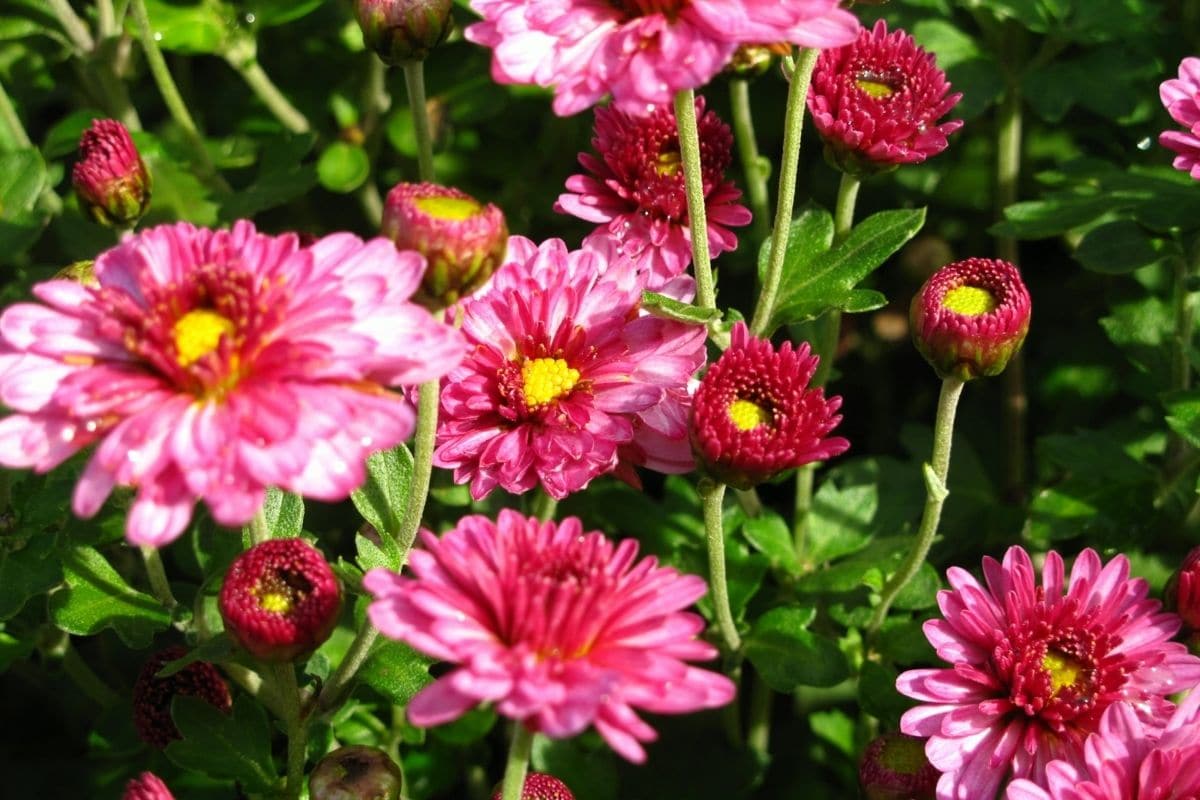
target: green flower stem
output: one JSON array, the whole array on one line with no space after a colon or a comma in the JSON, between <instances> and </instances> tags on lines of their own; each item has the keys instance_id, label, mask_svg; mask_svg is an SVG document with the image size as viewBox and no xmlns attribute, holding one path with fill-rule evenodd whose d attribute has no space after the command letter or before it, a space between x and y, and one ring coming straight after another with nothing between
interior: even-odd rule
<instances>
[{"instance_id":1,"label":"green flower stem","mask_svg":"<svg viewBox=\"0 0 1200 800\"><path fill-rule=\"evenodd\" d=\"M131 8L139 29L139 38L145 54L148 67L171 116L180 127L193 150L204 175L217 187L225 191L231 190L219 174L209 155L202 136L184 101L172 76L157 42L149 17L145 0L132 0Z\"/></svg>"},{"instance_id":2,"label":"green flower stem","mask_svg":"<svg viewBox=\"0 0 1200 800\"><path fill-rule=\"evenodd\" d=\"M285 723L288 743L287 748L287 773L285 789L283 795L286 800L296 800L300 797L303 787L307 748L307 715L303 713L301 706L301 696L295 674L295 667L290 663L275 665L275 680L278 690L278 696L286 699L283 705L286 710L283 719Z\"/></svg>"},{"instance_id":3,"label":"green flower stem","mask_svg":"<svg viewBox=\"0 0 1200 800\"><path fill-rule=\"evenodd\" d=\"M861 183L860 179L847 173L843 173L839 185L835 209L834 224L834 243L836 244L844 240L852 228L857 199Z\"/></svg>"},{"instance_id":4,"label":"green flower stem","mask_svg":"<svg viewBox=\"0 0 1200 800\"><path fill-rule=\"evenodd\" d=\"M414 124L414 128L418 149L418 173L421 180L431 182L435 180L434 175L431 126L428 113L424 79L423 62L416 61L404 64L403 68L405 83Z\"/></svg>"},{"instance_id":5,"label":"green flower stem","mask_svg":"<svg viewBox=\"0 0 1200 800\"><path fill-rule=\"evenodd\" d=\"M91 53L95 46L95 42L87 26L72 8L68 0L46 0L46 4L54 15L59 21L68 37L80 55Z\"/></svg>"},{"instance_id":6,"label":"green flower stem","mask_svg":"<svg viewBox=\"0 0 1200 800\"><path fill-rule=\"evenodd\" d=\"M278 696L276 687L271 683L265 682L258 673L244 666L231 662L227 662L220 665L220 669L242 688L249 695L262 704L269 711L280 719L286 719L291 702L282 702Z\"/></svg>"},{"instance_id":7,"label":"green flower stem","mask_svg":"<svg viewBox=\"0 0 1200 800\"><path fill-rule=\"evenodd\" d=\"M97 35L100 40L104 40L115 35L118 31L116 23L116 17L113 5L112 0L96 0L97 18Z\"/></svg>"},{"instance_id":8,"label":"green flower stem","mask_svg":"<svg viewBox=\"0 0 1200 800\"><path fill-rule=\"evenodd\" d=\"M519 721L514 723L512 740L506 763L502 786L502 800L521 800L526 775L533 741L534 733Z\"/></svg>"},{"instance_id":9,"label":"green flower stem","mask_svg":"<svg viewBox=\"0 0 1200 800\"><path fill-rule=\"evenodd\" d=\"M416 429L414 444L414 467L409 500L399 530L397 539L401 553L406 556L415 539L421 523L431 481L432 463L439 407L439 381L435 379L420 385L419 390Z\"/></svg>"},{"instance_id":10,"label":"green flower stem","mask_svg":"<svg viewBox=\"0 0 1200 800\"><path fill-rule=\"evenodd\" d=\"M302 134L311 131L311 126L307 117L293 105L266 73L257 59L255 40L248 36L234 41L222 55L225 59L241 76L254 93L287 130L296 134Z\"/></svg>"},{"instance_id":11,"label":"green flower stem","mask_svg":"<svg viewBox=\"0 0 1200 800\"><path fill-rule=\"evenodd\" d=\"M547 521L554 518L558 502L543 489L539 489L535 494L532 501L531 506L532 515L543 521Z\"/></svg>"},{"instance_id":12,"label":"green flower stem","mask_svg":"<svg viewBox=\"0 0 1200 800\"><path fill-rule=\"evenodd\" d=\"M120 702L120 696L101 679L82 658L72 644L68 638L62 652L62 667L67 676L91 699L103 708L110 708Z\"/></svg>"},{"instance_id":13,"label":"green flower stem","mask_svg":"<svg viewBox=\"0 0 1200 800\"><path fill-rule=\"evenodd\" d=\"M152 547L143 546L139 548L145 567L152 594L169 610L173 610L178 604L171 590L165 571L160 552Z\"/></svg>"},{"instance_id":14,"label":"green flower stem","mask_svg":"<svg viewBox=\"0 0 1200 800\"><path fill-rule=\"evenodd\" d=\"M730 96L734 131L747 188L747 194L754 217L753 223L756 239L764 242L770 233L769 221L770 207L768 184L770 165L759 153L753 121L748 80L736 78L730 81Z\"/></svg>"},{"instance_id":15,"label":"green flower stem","mask_svg":"<svg viewBox=\"0 0 1200 800\"><path fill-rule=\"evenodd\" d=\"M1191 260L1181 255L1175 262L1173 291L1175 308L1175 342L1174 389L1181 391L1189 390L1192 384L1192 371L1190 358L1195 322L1195 308L1191 298L1192 294L1188 286L1190 277L1195 273L1200 265L1200 241L1197 241Z\"/></svg>"},{"instance_id":16,"label":"green flower stem","mask_svg":"<svg viewBox=\"0 0 1200 800\"><path fill-rule=\"evenodd\" d=\"M345 693L358 670L367 659L379 633L367 617L337 669L324 686L316 702L317 709L323 713L340 706L344 699Z\"/></svg>"},{"instance_id":17,"label":"green flower stem","mask_svg":"<svg viewBox=\"0 0 1200 800\"><path fill-rule=\"evenodd\" d=\"M747 744L751 751L759 757L761 763L765 763L769 756L770 730L770 718L773 692L756 673L752 673L750 700L746 739Z\"/></svg>"},{"instance_id":18,"label":"green flower stem","mask_svg":"<svg viewBox=\"0 0 1200 800\"><path fill-rule=\"evenodd\" d=\"M698 128L695 110L695 98L692 89L678 91L674 98L674 108L677 121L682 163L684 173L693 261L697 285L697 303L701 308L716 309L716 293L708 245L708 230Z\"/></svg>"},{"instance_id":19,"label":"green flower stem","mask_svg":"<svg viewBox=\"0 0 1200 800\"><path fill-rule=\"evenodd\" d=\"M734 494L738 502L747 516L752 518L760 516L763 512L764 508L761 500L756 490L752 488L747 490L741 490L735 489Z\"/></svg>"},{"instance_id":20,"label":"green flower stem","mask_svg":"<svg viewBox=\"0 0 1200 800\"><path fill-rule=\"evenodd\" d=\"M931 465L925 465L927 497L922 517L913 547L899 569L883 587L880 603L874 611L867 627L868 634L874 634L881 627L894 600L919 570L923 564L936 534L943 505L948 494L946 486L950 460L954 424L957 406L964 384L962 380L952 377L943 380L937 408Z\"/></svg>"},{"instance_id":21,"label":"green flower stem","mask_svg":"<svg viewBox=\"0 0 1200 800\"><path fill-rule=\"evenodd\" d=\"M272 538L271 533L267 525L263 508L260 506L252 519L245 529L252 546L265 542Z\"/></svg>"},{"instance_id":22,"label":"green flower stem","mask_svg":"<svg viewBox=\"0 0 1200 800\"><path fill-rule=\"evenodd\" d=\"M32 143L13 105L9 96L2 83L0 83L0 127L3 131L3 139L9 141L17 148L27 148L32 147ZM0 144L5 143L0 139Z\"/></svg>"},{"instance_id":23,"label":"green flower stem","mask_svg":"<svg viewBox=\"0 0 1200 800\"><path fill-rule=\"evenodd\" d=\"M372 164L372 172L358 190L358 199L369 224L376 229L381 225L384 202L375 178L374 167L378 153L381 130L379 124L385 112L390 108L392 100L386 86L386 66L379 58L371 57L368 61L368 70L361 97L363 116L360 124L365 147Z\"/></svg>"},{"instance_id":24,"label":"green flower stem","mask_svg":"<svg viewBox=\"0 0 1200 800\"><path fill-rule=\"evenodd\" d=\"M730 653L737 653L741 647L741 640L732 614L727 583L723 521L722 516L723 501L726 485L702 478L698 487L702 502L710 572L710 587L719 630Z\"/></svg>"},{"instance_id":25,"label":"green flower stem","mask_svg":"<svg viewBox=\"0 0 1200 800\"><path fill-rule=\"evenodd\" d=\"M796 61L791 78L785 114L785 127L774 228L772 234L770 255L761 293L751 323L751 332L761 336L768 332L777 298L791 225L807 96L812 74L819 52L816 48L802 49Z\"/></svg>"},{"instance_id":26,"label":"green flower stem","mask_svg":"<svg viewBox=\"0 0 1200 800\"><path fill-rule=\"evenodd\" d=\"M1020 498L1024 493L1026 457L1026 415L1028 403L1025 385L1023 355L1019 350L1011 359L1004 373L1004 394L1005 482L1007 495ZM1004 209L1017 201L1022 143L1022 106L1019 88L1014 81L1009 86L998 109L997 128L996 195L996 217L1002 221ZM1001 236L996 239L997 254L1002 259L1019 265L1019 250L1017 240L1011 237Z\"/></svg>"}]
</instances>

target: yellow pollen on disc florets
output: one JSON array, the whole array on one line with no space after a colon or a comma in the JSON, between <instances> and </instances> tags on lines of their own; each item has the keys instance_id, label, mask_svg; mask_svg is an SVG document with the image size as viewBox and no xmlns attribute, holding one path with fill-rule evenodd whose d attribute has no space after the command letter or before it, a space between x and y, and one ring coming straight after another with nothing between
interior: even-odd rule
<instances>
[{"instance_id":1,"label":"yellow pollen on disc florets","mask_svg":"<svg viewBox=\"0 0 1200 800\"><path fill-rule=\"evenodd\" d=\"M437 219L448 221L462 221L470 219L478 214L483 210L479 203L467 198L434 196L417 198L414 203L423 212Z\"/></svg>"},{"instance_id":2,"label":"yellow pollen on disc florets","mask_svg":"<svg viewBox=\"0 0 1200 800\"><path fill-rule=\"evenodd\" d=\"M237 328L232 321L213 311L205 309L195 309L183 315L174 324L173 331L177 354L176 359L180 366L187 367L217 349L222 336L232 335Z\"/></svg>"},{"instance_id":3,"label":"yellow pollen on disc florets","mask_svg":"<svg viewBox=\"0 0 1200 800\"><path fill-rule=\"evenodd\" d=\"M982 288L964 285L952 289L946 293L942 301L942 305L949 310L958 314L966 316L977 316L989 313L997 308L999 304L992 293Z\"/></svg>"},{"instance_id":4,"label":"yellow pollen on disc florets","mask_svg":"<svg viewBox=\"0 0 1200 800\"><path fill-rule=\"evenodd\" d=\"M283 615L287 615L292 609L292 599L286 592L268 591L257 595L258 602L261 609L269 613L274 613Z\"/></svg>"},{"instance_id":5,"label":"yellow pollen on disc florets","mask_svg":"<svg viewBox=\"0 0 1200 800\"><path fill-rule=\"evenodd\" d=\"M879 99L890 97L895 91L892 86L884 82L866 77L855 78L855 85L863 92L872 98Z\"/></svg>"},{"instance_id":6,"label":"yellow pollen on disc florets","mask_svg":"<svg viewBox=\"0 0 1200 800\"><path fill-rule=\"evenodd\" d=\"M544 406L557 400L569 393L580 379L580 372L570 367L565 360L558 358L538 358L525 361L521 369L525 402L528 407Z\"/></svg>"},{"instance_id":7,"label":"yellow pollen on disc florets","mask_svg":"<svg viewBox=\"0 0 1200 800\"><path fill-rule=\"evenodd\" d=\"M730 403L728 410L730 419L740 431L750 431L764 425L770 425L773 421L770 411L753 402L739 398Z\"/></svg>"},{"instance_id":8,"label":"yellow pollen on disc florets","mask_svg":"<svg viewBox=\"0 0 1200 800\"><path fill-rule=\"evenodd\" d=\"M1042 664L1049 676L1053 692L1056 694L1063 689L1070 687L1076 684L1084 670L1083 665L1070 656L1059 651L1051 649L1044 654Z\"/></svg>"},{"instance_id":9,"label":"yellow pollen on disc florets","mask_svg":"<svg viewBox=\"0 0 1200 800\"><path fill-rule=\"evenodd\" d=\"M655 169L660 176L673 176L678 173L682 165L682 158L680 152L672 150L661 152L656 158Z\"/></svg>"}]
</instances>

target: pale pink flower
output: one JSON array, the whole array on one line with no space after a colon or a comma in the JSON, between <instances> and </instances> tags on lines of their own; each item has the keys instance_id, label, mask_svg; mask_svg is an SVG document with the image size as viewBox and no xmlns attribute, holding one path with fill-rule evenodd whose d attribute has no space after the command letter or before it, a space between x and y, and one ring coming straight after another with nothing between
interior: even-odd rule
<instances>
[{"instance_id":1,"label":"pale pink flower","mask_svg":"<svg viewBox=\"0 0 1200 800\"><path fill-rule=\"evenodd\" d=\"M137 488L125 529L131 543L159 546L176 538L188 524L195 501L204 500L218 524L234 527L250 522L270 486L324 500L340 500L365 479L364 458L372 452L398 444L412 433L414 414L402 396L383 387L436 379L462 358L462 337L407 300L420 283L424 259L381 238L366 242L348 234L333 234L302 248L294 235L266 236L243 220L227 231L204 230L185 223L158 227L128 238L95 260L96 287L60 279L36 285L33 293L46 304L17 303L0 315L0 401L17 412L0 421L0 464L46 472L92 443L99 443L74 490L73 509L82 518L95 514L116 484Z\"/></svg>"},{"instance_id":2,"label":"pale pink flower","mask_svg":"<svg viewBox=\"0 0 1200 800\"><path fill-rule=\"evenodd\" d=\"M1160 86L1160 98L1172 118L1186 129L1160 133L1159 144L1178 153L1172 164L1176 169L1189 172L1192 178L1200 181L1200 57L1187 57L1181 61L1178 72L1179 78L1166 80Z\"/></svg>"},{"instance_id":3,"label":"pale pink flower","mask_svg":"<svg viewBox=\"0 0 1200 800\"><path fill-rule=\"evenodd\" d=\"M728 677L684 663L715 658L717 649L696 637L705 629L704 619L684 610L705 593L705 581L658 565L653 556L636 561L638 545L632 538L615 543L599 532L584 532L579 518L543 522L503 509L496 522L482 516L467 516L440 539L427 530L410 557L412 579L380 568L368 571L363 584L376 598L369 608L369 619L383 634L457 667L418 694L408 706L409 720L420 727L452 721L480 703L492 703L499 713L551 738L572 737L592 726L625 758L639 763L646 757L641 744L656 739L655 731L636 715L636 708L655 713L683 713L727 704L736 691Z\"/></svg>"},{"instance_id":4,"label":"pale pink flower","mask_svg":"<svg viewBox=\"0 0 1200 800\"><path fill-rule=\"evenodd\" d=\"M1007 789L1006 800L1193 800L1200 795L1200 692L1193 690L1176 710L1162 731L1145 724L1130 704L1123 702L1111 704L1102 717L1098 731L1089 736L1083 750L1082 766L1056 760L1048 766L1044 786L1025 779L1015 780Z\"/></svg>"},{"instance_id":5,"label":"pale pink flower","mask_svg":"<svg viewBox=\"0 0 1200 800\"><path fill-rule=\"evenodd\" d=\"M622 252L651 274L647 288L658 292L663 284L685 271L691 261L691 237L676 118L672 106L660 106L647 116L637 117L613 108L595 108L595 136L591 142L599 157L582 152L578 160L590 174L575 174L566 181L568 192L559 196L555 209L600 225L589 238L612 237ZM703 97L696 102L710 252L714 257L737 248L737 238L728 227L745 225L751 221L751 211L736 202L742 193L723 176L732 159L733 133L712 111L706 112Z\"/></svg>"},{"instance_id":6,"label":"pale pink flower","mask_svg":"<svg viewBox=\"0 0 1200 800\"><path fill-rule=\"evenodd\" d=\"M468 40L493 48L492 75L497 82L555 87L554 111L562 116L577 113L611 94L616 105L627 113L644 114L650 107L669 104L677 91L703 86L725 66L741 43L790 42L808 47L836 47L853 41L860 26L856 18L833 0L581 0L472 0L471 5L484 19L465 30Z\"/></svg>"},{"instance_id":7,"label":"pale pink flower","mask_svg":"<svg viewBox=\"0 0 1200 800\"><path fill-rule=\"evenodd\" d=\"M608 246L569 252L562 240L551 239L539 246L522 237L510 237L507 261L482 291L460 303L463 330L470 346L467 357L444 380L434 464L453 469L456 482L469 483L472 496L479 500L497 487L519 494L540 485L558 500L587 486L594 477L615 470L623 456L662 471L685 472L693 465L687 453L687 383L705 359L705 327L674 322L638 313L647 275Z\"/></svg>"},{"instance_id":8,"label":"pale pink flower","mask_svg":"<svg viewBox=\"0 0 1200 800\"><path fill-rule=\"evenodd\" d=\"M938 785L938 800L980 800L993 798L1001 786L1022 777L1044 786L1049 762L1062 759L1080 769L1084 762L1084 739L1098 729L1104 710L1117 701L1129 702L1144 725L1162 727L1175 707L1165 697L1200 683L1200 661L1171 639L1181 624L1177 616L1162 612L1158 601L1147 598L1147 582L1129 577L1129 559L1119 555L1104 565L1095 551L1087 548L1077 558L1065 587L1063 559L1055 552L1047 553L1039 587L1032 561L1024 549L1012 546L1001 563L986 557L983 563L984 585L962 568L952 567L946 574L952 589L940 592L937 599L945 618L927 621L923 630L939 657L952 664L952 668L908 670L897 679L898 691L923 703L902 716L902 732L927 739L926 754L943 774Z\"/></svg>"}]
</instances>

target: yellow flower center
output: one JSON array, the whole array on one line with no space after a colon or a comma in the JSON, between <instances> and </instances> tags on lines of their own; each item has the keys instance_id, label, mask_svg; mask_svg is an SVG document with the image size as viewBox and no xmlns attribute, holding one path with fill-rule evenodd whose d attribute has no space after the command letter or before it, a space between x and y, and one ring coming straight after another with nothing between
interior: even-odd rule
<instances>
[{"instance_id":1,"label":"yellow flower center","mask_svg":"<svg viewBox=\"0 0 1200 800\"><path fill-rule=\"evenodd\" d=\"M521 369L524 396L526 405L531 408L543 406L553 402L568 394L580 379L580 372L570 367L565 360L557 358L538 358L525 361Z\"/></svg>"},{"instance_id":2,"label":"yellow flower center","mask_svg":"<svg viewBox=\"0 0 1200 800\"><path fill-rule=\"evenodd\" d=\"M434 196L417 198L414 203L421 211L435 218L448 221L462 221L472 218L481 212L482 207L472 199L449 197Z\"/></svg>"},{"instance_id":3,"label":"yellow flower center","mask_svg":"<svg viewBox=\"0 0 1200 800\"><path fill-rule=\"evenodd\" d=\"M742 399L738 399L729 404L728 411L729 417L737 428L742 431L751 431L763 425L770 425L773 421L772 414L766 409L750 401Z\"/></svg>"},{"instance_id":4,"label":"yellow flower center","mask_svg":"<svg viewBox=\"0 0 1200 800\"><path fill-rule=\"evenodd\" d=\"M236 328L234 323L225 317L213 311L205 309L195 309L185 314L176 321L173 330L177 354L176 359L180 366L187 367L217 349L222 336L234 334Z\"/></svg>"},{"instance_id":5,"label":"yellow flower center","mask_svg":"<svg viewBox=\"0 0 1200 800\"><path fill-rule=\"evenodd\" d=\"M953 312L966 316L977 316L991 312L999 306L995 297L988 291L982 288L964 285L952 289L946 293L942 301L942 306Z\"/></svg>"},{"instance_id":6,"label":"yellow flower center","mask_svg":"<svg viewBox=\"0 0 1200 800\"><path fill-rule=\"evenodd\" d=\"M267 612L286 615L292 610L293 604L292 599L286 592L277 592L267 591L258 595L258 601L261 609Z\"/></svg>"},{"instance_id":7,"label":"yellow flower center","mask_svg":"<svg viewBox=\"0 0 1200 800\"><path fill-rule=\"evenodd\" d=\"M1069 655L1053 649L1048 649L1044 655L1042 665L1049 675L1053 693L1056 694L1063 689L1076 685L1085 667Z\"/></svg>"},{"instance_id":8,"label":"yellow flower center","mask_svg":"<svg viewBox=\"0 0 1200 800\"><path fill-rule=\"evenodd\" d=\"M889 97L896 92L890 84L878 79L874 76L864 75L855 79L855 85L863 92L869 96L876 99L881 99Z\"/></svg>"},{"instance_id":9,"label":"yellow flower center","mask_svg":"<svg viewBox=\"0 0 1200 800\"><path fill-rule=\"evenodd\" d=\"M682 158L680 152L671 150L660 153L657 157L655 167L657 173L661 176L673 176L678 173L682 165Z\"/></svg>"}]
</instances>

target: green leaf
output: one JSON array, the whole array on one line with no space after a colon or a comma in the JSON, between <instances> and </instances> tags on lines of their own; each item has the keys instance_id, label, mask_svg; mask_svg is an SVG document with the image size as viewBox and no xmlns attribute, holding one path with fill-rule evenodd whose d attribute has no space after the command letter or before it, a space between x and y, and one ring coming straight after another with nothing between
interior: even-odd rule
<instances>
[{"instance_id":1,"label":"green leaf","mask_svg":"<svg viewBox=\"0 0 1200 800\"><path fill-rule=\"evenodd\" d=\"M169 759L182 768L213 776L236 780L248 791L254 793L268 792L275 786L277 772L271 756L271 729L265 711L251 697L237 696L230 713L225 713L199 698L179 695L172 701L172 717L183 738L168 745L165 752Z\"/></svg>"},{"instance_id":2,"label":"green leaf","mask_svg":"<svg viewBox=\"0 0 1200 800\"><path fill-rule=\"evenodd\" d=\"M1075 252L1075 257L1086 269L1105 274L1125 274L1157 262L1162 258L1162 241L1151 237L1138 223L1127 220L1119 220L1094 227L1084 236Z\"/></svg>"},{"instance_id":3,"label":"green leaf","mask_svg":"<svg viewBox=\"0 0 1200 800\"><path fill-rule=\"evenodd\" d=\"M203 0L189 4L183 4L161 0L146 0L147 11L155 37L162 49L176 52L194 54L212 54L220 52L224 47L233 11L216 0ZM132 36L137 37L136 23L131 13L126 21L126 28Z\"/></svg>"},{"instance_id":4,"label":"green leaf","mask_svg":"<svg viewBox=\"0 0 1200 800\"><path fill-rule=\"evenodd\" d=\"M339 141L332 144L322 152L317 164L317 177L322 186L331 191L339 193L349 193L360 187L370 174L370 158L361 146Z\"/></svg>"},{"instance_id":5,"label":"green leaf","mask_svg":"<svg viewBox=\"0 0 1200 800\"><path fill-rule=\"evenodd\" d=\"M0 154L0 254L9 255L20 253L36 240L43 226L44 218L36 209L36 204L47 181L46 167L41 155L36 149L28 148Z\"/></svg>"},{"instance_id":6,"label":"green leaf","mask_svg":"<svg viewBox=\"0 0 1200 800\"><path fill-rule=\"evenodd\" d=\"M47 592L62 581L63 575L55 547L55 537L48 533L39 533L34 535L22 546L9 552L0 552L0 622L16 615L30 598ZM13 544L13 540L7 538L1 541L5 550Z\"/></svg>"},{"instance_id":7,"label":"green leaf","mask_svg":"<svg viewBox=\"0 0 1200 800\"><path fill-rule=\"evenodd\" d=\"M367 459L367 479L363 486L351 493L351 499L359 513L379 531L394 536L398 533L402 516L407 504L413 470L413 457L405 445L401 444L392 449L376 452Z\"/></svg>"},{"instance_id":8,"label":"green leaf","mask_svg":"<svg viewBox=\"0 0 1200 800\"><path fill-rule=\"evenodd\" d=\"M932 607L936 604L937 592L942 588L939 576L935 568L928 563L923 563L916 574L895 598L894 608L902 610L920 610Z\"/></svg>"},{"instance_id":9,"label":"green leaf","mask_svg":"<svg viewBox=\"0 0 1200 800\"><path fill-rule=\"evenodd\" d=\"M361 669L359 676L362 681L396 705L406 706L420 690L434 681L428 670L435 661L400 642L385 639L377 646Z\"/></svg>"},{"instance_id":10,"label":"green leaf","mask_svg":"<svg viewBox=\"0 0 1200 800\"><path fill-rule=\"evenodd\" d=\"M792 575L798 575L802 569L796 553L791 530L780 515L772 511L766 511L760 516L747 519L742 527L743 533L749 542L758 550L769 558L773 568L781 568Z\"/></svg>"},{"instance_id":11,"label":"green leaf","mask_svg":"<svg viewBox=\"0 0 1200 800\"><path fill-rule=\"evenodd\" d=\"M155 632L166 628L170 622L170 615L155 598L132 588L98 551L89 547L75 547L64 551L63 568L66 586L51 594L49 601L50 619L62 630L75 635L92 635L110 626L128 647L139 650L148 647Z\"/></svg>"},{"instance_id":12,"label":"green leaf","mask_svg":"<svg viewBox=\"0 0 1200 800\"><path fill-rule=\"evenodd\" d=\"M881 212L869 217L853 228L844 241L819 256L806 268L787 265L779 294L780 299L774 315L775 324L787 324L814 318L830 310L849 310L871 305L877 299L873 295L870 302L864 304L862 295L855 295L855 287L917 233L924 224L925 212L924 208L916 210L902 210Z\"/></svg>"},{"instance_id":13,"label":"green leaf","mask_svg":"<svg viewBox=\"0 0 1200 800\"><path fill-rule=\"evenodd\" d=\"M781 290L789 283L791 276L804 270L831 247L834 234L834 223L830 213L818 205L810 204L802 208L799 215L791 222L781 278ZM770 259L771 243L770 238L760 246L757 266L760 283L764 282Z\"/></svg>"},{"instance_id":14,"label":"green leaf","mask_svg":"<svg viewBox=\"0 0 1200 800\"><path fill-rule=\"evenodd\" d=\"M1163 397L1163 403L1168 413L1166 420L1167 424L1193 447L1200 448L1200 390L1190 390L1171 393Z\"/></svg>"},{"instance_id":15,"label":"green leaf","mask_svg":"<svg viewBox=\"0 0 1200 800\"><path fill-rule=\"evenodd\" d=\"M821 564L861 550L869 543L873 532L872 527L878 506L878 492L876 484L867 484L840 489L833 481L826 480L814 495L807 522L806 550L805 557L811 564Z\"/></svg>"},{"instance_id":16,"label":"green leaf","mask_svg":"<svg viewBox=\"0 0 1200 800\"><path fill-rule=\"evenodd\" d=\"M184 656L166 663L155 675L160 678L165 678L178 672L193 663L200 661L215 663L226 663L234 660L237 650L233 642L223 631L188 651Z\"/></svg>"},{"instance_id":17,"label":"green leaf","mask_svg":"<svg viewBox=\"0 0 1200 800\"><path fill-rule=\"evenodd\" d=\"M268 530L273 538L295 538L300 536L302 530L305 508L303 499L298 495L282 491L272 486L267 492L263 507L263 511Z\"/></svg>"},{"instance_id":18,"label":"green leaf","mask_svg":"<svg viewBox=\"0 0 1200 800\"><path fill-rule=\"evenodd\" d=\"M534 740L531 756L531 761L534 769L557 777L569 787L576 800L619 800L617 762L612 750L606 746L587 746L585 737L557 740L538 735Z\"/></svg>"},{"instance_id":19,"label":"green leaf","mask_svg":"<svg viewBox=\"0 0 1200 800\"><path fill-rule=\"evenodd\" d=\"M31 638L27 640L20 640L5 632L0 632L0 676L6 671L13 662L26 657L33 651L35 642Z\"/></svg>"},{"instance_id":20,"label":"green leaf","mask_svg":"<svg viewBox=\"0 0 1200 800\"><path fill-rule=\"evenodd\" d=\"M947 20L932 18L922 20L913 26L911 33L918 44L935 54L939 68L943 69L955 91L963 91L963 98L954 108L954 116L969 120L977 116L998 99L1005 88L1001 69L993 55L983 50L975 39Z\"/></svg>"},{"instance_id":21,"label":"green leaf","mask_svg":"<svg viewBox=\"0 0 1200 800\"><path fill-rule=\"evenodd\" d=\"M754 665L768 686L778 692L790 692L800 685L827 687L835 685L848 677L850 673L848 662L835 642L805 630L812 618L811 610L799 607L780 607L771 610L757 620L745 642L745 655Z\"/></svg>"},{"instance_id":22,"label":"green leaf","mask_svg":"<svg viewBox=\"0 0 1200 800\"><path fill-rule=\"evenodd\" d=\"M253 24L258 27L268 27L281 25L305 17L320 7L325 0L250 0L247 4L249 13L253 15Z\"/></svg>"},{"instance_id":23,"label":"green leaf","mask_svg":"<svg viewBox=\"0 0 1200 800\"><path fill-rule=\"evenodd\" d=\"M912 706L914 702L897 692L895 684L897 673L894 669L871 661L867 661L863 663L859 686L859 704L864 712L879 718L886 726L893 728L898 727L899 717Z\"/></svg>"},{"instance_id":24,"label":"green leaf","mask_svg":"<svg viewBox=\"0 0 1200 800\"><path fill-rule=\"evenodd\" d=\"M388 535L382 535L378 537L379 545L373 539L362 533L358 533L355 538L357 555L357 563L364 573L373 568L386 568L395 570L399 569L401 557L398 545L393 537Z\"/></svg>"},{"instance_id":25,"label":"green leaf","mask_svg":"<svg viewBox=\"0 0 1200 800\"><path fill-rule=\"evenodd\" d=\"M262 144L262 162L254 182L225 199L221 208L221 219L225 221L254 217L260 212L283 205L304 195L317 184L316 165L300 163L312 148L315 138L314 134L281 134L266 139Z\"/></svg>"},{"instance_id":26,"label":"green leaf","mask_svg":"<svg viewBox=\"0 0 1200 800\"><path fill-rule=\"evenodd\" d=\"M720 312L715 309L704 309L688 303L684 303L664 295L644 290L642 298L642 307L653 316L680 322L694 324L706 324L720 317Z\"/></svg>"},{"instance_id":27,"label":"green leaf","mask_svg":"<svg viewBox=\"0 0 1200 800\"><path fill-rule=\"evenodd\" d=\"M1144 388L1152 393L1170 387L1174 368L1171 349L1168 345L1174 334L1174 313L1172 307L1161 299L1152 296L1136 300L1114 303L1110 315L1101 319L1100 323L1111 341L1121 349L1129 360L1150 378Z\"/></svg>"}]
</instances>

